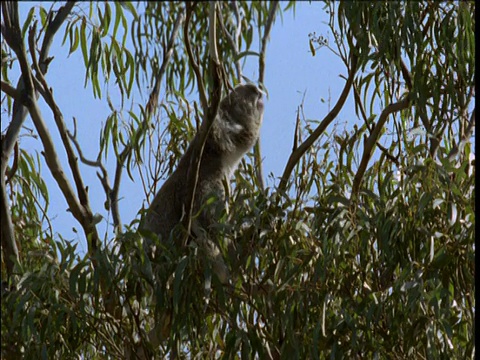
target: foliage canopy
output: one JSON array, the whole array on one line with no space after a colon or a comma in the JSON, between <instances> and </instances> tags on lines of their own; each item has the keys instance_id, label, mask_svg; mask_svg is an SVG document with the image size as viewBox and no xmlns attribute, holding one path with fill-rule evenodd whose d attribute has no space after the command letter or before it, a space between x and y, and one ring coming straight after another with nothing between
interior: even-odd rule
<instances>
[{"instance_id":1,"label":"foliage canopy","mask_svg":"<svg viewBox=\"0 0 480 360\"><path fill-rule=\"evenodd\" d=\"M137 231L138 218L122 224L118 209L123 173L142 182L147 203L174 167L220 89L242 82L244 59L258 58L258 79L250 79L269 90L264 80L269 33L281 14L296 10L294 2L222 2L212 3L158 2L91 2L32 6L23 24L19 22L17 2L2 2L2 138L1 142L2 358L112 358L162 356L197 358L474 358L475 156L471 142L475 126L475 2L325 2L333 41L313 34L308 39L313 56L320 51L333 51L345 65L344 87L332 108L319 123L298 120L294 148L281 176L272 188L264 187L260 146L235 172L228 213L218 221L218 238L229 238L236 243L237 255L225 255L233 274L231 286L221 286L195 246L180 248L165 244L159 257L151 260L143 251L143 235ZM60 66L49 52L54 37L62 38L62 45L84 57L85 86L90 83L93 95L108 102L111 112L102 124L97 158L86 159L73 122L66 122L44 75L50 67ZM80 257L75 244L65 240L49 222L49 198L52 191L61 191L89 246L87 255ZM79 162L97 170L114 226L106 240L98 235L99 209L92 209ZM356 117L352 129L338 132L331 127L349 95L354 98ZM29 131L21 126L28 115L36 126L31 132L44 147L41 155L24 150L18 138ZM42 100L51 108L62 143L55 143L37 106ZM122 100L118 108L102 90L102 84L115 83ZM133 92L151 88L147 104L134 103ZM151 338L153 324L165 323L163 342ZM44 164L59 187L49 186L42 177L39 165ZM11 76L13 67L22 71L17 86ZM109 173L105 164L115 162L115 172ZM69 161L63 165L57 154L65 155Z\"/></svg>"}]
</instances>

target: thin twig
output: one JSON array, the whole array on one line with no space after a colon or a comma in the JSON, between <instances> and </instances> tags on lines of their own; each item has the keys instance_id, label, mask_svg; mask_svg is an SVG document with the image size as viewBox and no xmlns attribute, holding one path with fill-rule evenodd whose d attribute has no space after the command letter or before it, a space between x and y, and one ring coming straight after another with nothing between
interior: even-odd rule
<instances>
[{"instance_id":1,"label":"thin twig","mask_svg":"<svg viewBox=\"0 0 480 360\"><path fill-rule=\"evenodd\" d=\"M261 47L259 59L259 75L258 82L260 86L264 87L265 62L266 54L266 50L267 44L273 24L279 5L279 1L272 1L270 9L265 27L264 33L261 40ZM261 152L261 141L259 137L254 147L255 169L257 181L259 187L263 192L265 188L263 166Z\"/></svg>"},{"instance_id":2,"label":"thin twig","mask_svg":"<svg viewBox=\"0 0 480 360\"><path fill-rule=\"evenodd\" d=\"M98 159L94 161L92 160L87 159L84 155L75 133L73 134L69 131L67 129L67 134L74 145L77 151L80 161L85 164L92 167L98 167L102 169L104 169L103 165Z\"/></svg>"},{"instance_id":3,"label":"thin twig","mask_svg":"<svg viewBox=\"0 0 480 360\"><path fill-rule=\"evenodd\" d=\"M80 161L85 164L92 167L96 167L100 169L100 172L97 172L97 176L101 183L107 198L107 210L111 210L111 205L112 201L111 196L112 191L109 178L108 173L102 162L98 159L94 161L87 159L84 155L76 136L76 122L74 117L74 133L67 131L67 134L74 145L78 154ZM114 228L120 223L119 216L118 220L112 210L112 216L114 220Z\"/></svg>"},{"instance_id":4,"label":"thin twig","mask_svg":"<svg viewBox=\"0 0 480 360\"><path fill-rule=\"evenodd\" d=\"M124 163L128 156L125 155L126 151L131 152L131 147L124 149L121 155L117 158L117 162L115 172L113 187L111 191L108 194L110 201L111 210L114 223L115 232L118 236L121 232L122 224L118 205L119 203L119 194L121 179L123 173Z\"/></svg>"},{"instance_id":5,"label":"thin twig","mask_svg":"<svg viewBox=\"0 0 480 360\"><path fill-rule=\"evenodd\" d=\"M231 4L235 15L236 23L236 30L235 37L237 44L239 41L240 37L242 33L242 25L239 7L238 6L238 2L236 1L232 1Z\"/></svg>"},{"instance_id":6,"label":"thin twig","mask_svg":"<svg viewBox=\"0 0 480 360\"><path fill-rule=\"evenodd\" d=\"M275 15L279 6L279 1L272 1L270 9L265 27L265 30L261 42L261 47L259 61L259 78L258 83L263 86L265 69L266 48L275 17Z\"/></svg>"},{"instance_id":7,"label":"thin twig","mask_svg":"<svg viewBox=\"0 0 480 360\"><path fill-rule=\"evenodd\" d=\"M208 103L206 95L206 91L203 83L203 79L198 65L196 62L191 48L190 39L188 32L188 27L193 10L194 7L197 6L197 3L187 3L186 16L184 27L184 36L185 46L190 64L193 69L197 79L197 83L201 105L204 112L205 113L208 106Z\"/></svg>"},{"instance_id":8,"label":"thin twig","mask_svg":"<svg viewBox=\"0 0 480 360\"><path fill-rule=\"evenodd\" d=\"M155 77L155 83L152 91L150 95L149 100L146 107L147 111L147 114L152 114L156 106L159 96L160 89L160 85L168 64L169 63L173 53L174 45L175 41L178 36L179 29L185 17L183 11L178 13L178 14L171 34L166 47L164 50L163 59L161 66L158 72Z\"/></svg>"},{"instance_id":9,"label":"thin twig","mask_svg":"<svg viewBox=\"0 0 480 360\"><path fill-rule=\"evenodd\" d=\"M227 40L232 50L233 57L237 60L234 62L237 74L237 78L241 83L242 79L242 70L240 60L238 57L239 52L238 51L238 39L237 37L234 39L227 29L224 23L221 11L218 12L218 17L219 23L223 33ZM237 22L237 27L241 24L238 20ZM218 4L221 6L222 2Z\"/></svg>"}]
</instances>

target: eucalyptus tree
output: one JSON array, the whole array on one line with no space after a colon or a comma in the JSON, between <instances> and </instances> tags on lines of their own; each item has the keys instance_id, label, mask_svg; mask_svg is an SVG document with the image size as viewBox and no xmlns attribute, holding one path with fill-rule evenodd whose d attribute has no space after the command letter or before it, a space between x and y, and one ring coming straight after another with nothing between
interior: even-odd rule
<instances>
[{"instance_id":1,"label":"eucalyptus tree","mask_svg":"<svg viewBox=\"0 0 480 360\"><path fill-rule=\"evenodd\" d=\"M154 259L144 253L144 233L137 230L143 207L134 219L121 219L121 207L129 203L125 183L134 180L143 188L145 208L176 165L201 123L213 121L219 99L235 84L252 81L268 92L266 74L269 40L273 27L282 25L281 17L295 10L295 2L203 2L73 2L32 5L21 23L17 2L2 2L2 135L1 140L2 358L126 358L176 357L241 358L462 358L474 356L474 211L475 149L471 142L475 127L475 2L325 2L329 32L307 38L312 57L328 50L343 62L342 91L332 95L332 106L322 119L307 120L298 112L292 150L282 173L269 188L265 183L260 143L235 173L227 211L218 220L218 237L235 242L236 254L223 253L233 278L227 286L214 280L191 243L181 247L164 243ZM68 120L48 79L49 68L70 66L55 59L53 42L83 57L83 67L68 70L84 72L84 91L108 105L109 115L95 123L80 113ZM88 246L84 254L54 226L49 208L52 195L59 194L66 202L72 223ZM334 125L349 96L355 101L350 127L340 132ZM76 131L83 126L98 134L98 154L90 159L85 141ZM23 147L20 137L33 137L42 149L37 154ZM256 62L258 78L246 79L245 60ZM92 197L104 197L103 208L94 208ZM86 182L86 173L96 171L98 182ZM40 103L46 104L50 114L40 112ZM30 117L34 128L24 127ZM161 333L151 331L160 323Z\"/></svg>"}]
</instances>

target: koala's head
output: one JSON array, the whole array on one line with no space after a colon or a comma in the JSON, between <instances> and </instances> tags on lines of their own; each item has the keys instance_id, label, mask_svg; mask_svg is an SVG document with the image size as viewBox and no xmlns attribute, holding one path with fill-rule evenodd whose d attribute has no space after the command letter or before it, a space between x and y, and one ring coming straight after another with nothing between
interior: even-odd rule
<instances>
[{"instance_id":1,"label":"koala's head","mask_svg":"<svg viewBox=\"0 0 480 360\"><path fill-rule=\"evenodd\" d=\"M262 120L264 107L263 100L263 94L254 84L248 84L244 85L239 85L232 90L229 95L222 100L220 104L220 110L225 118L233 124L237 124L248 128L251 127L259 127Z\"/></svg>"},{"instance_id":2,"label":"koala's head","mask_svg":"<svg viewBox=\"0 0 480 360\"><path fill-rule=\"evenodd\" d=\"M254 145L258 138L262 121L264 108L263 98L263 94L254 84L247 84L235 87L221 102L218 110L217 117L210 136L210 145L214 148L216 148L218 153L222 154L225 165L230 168L234 167L245 153Z\"/></svg>"}]
</instances>

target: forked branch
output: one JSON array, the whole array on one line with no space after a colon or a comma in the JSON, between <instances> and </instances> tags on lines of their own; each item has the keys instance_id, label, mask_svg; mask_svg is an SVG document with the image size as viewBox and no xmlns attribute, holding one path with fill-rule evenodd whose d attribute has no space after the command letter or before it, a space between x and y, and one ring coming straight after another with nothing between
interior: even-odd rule
<instances>
[{"instance_id":1,"label":"forked branch","mask_svg":"<svg viewBox=\"0 0 480 360\"><path fill-rule=\"evenodd\" d=\"M357 67L357 58L356 53L357 49L354 49L351 58L351 65L348 77L343 90L337 102L330 112L325 117L319 125L307 139L292 152L288 160L279 184L279 189L282 193L285 191L290 177L293 170L301 158L320 136L336 117L342 108L352 87L353 82Z\"/></svg>"},{"instance_id":2,"label":"forked branch","mask_svg":"<svg viewBox=\"0 0 480 360\"><path fill-rule=\"evenodd\" d=\"M410 99L407 94L404 99L395 103L388 105L382 112L377 123L373 129L369 136L364 143L363 155L358 169L353 181L352 192L352 198L356 197L358 194L362 180L368 164L373 152L373 149L378 140L382 130L389 116L394 113L406 109L410 103Z\"/></svg>"}]
</instances>

